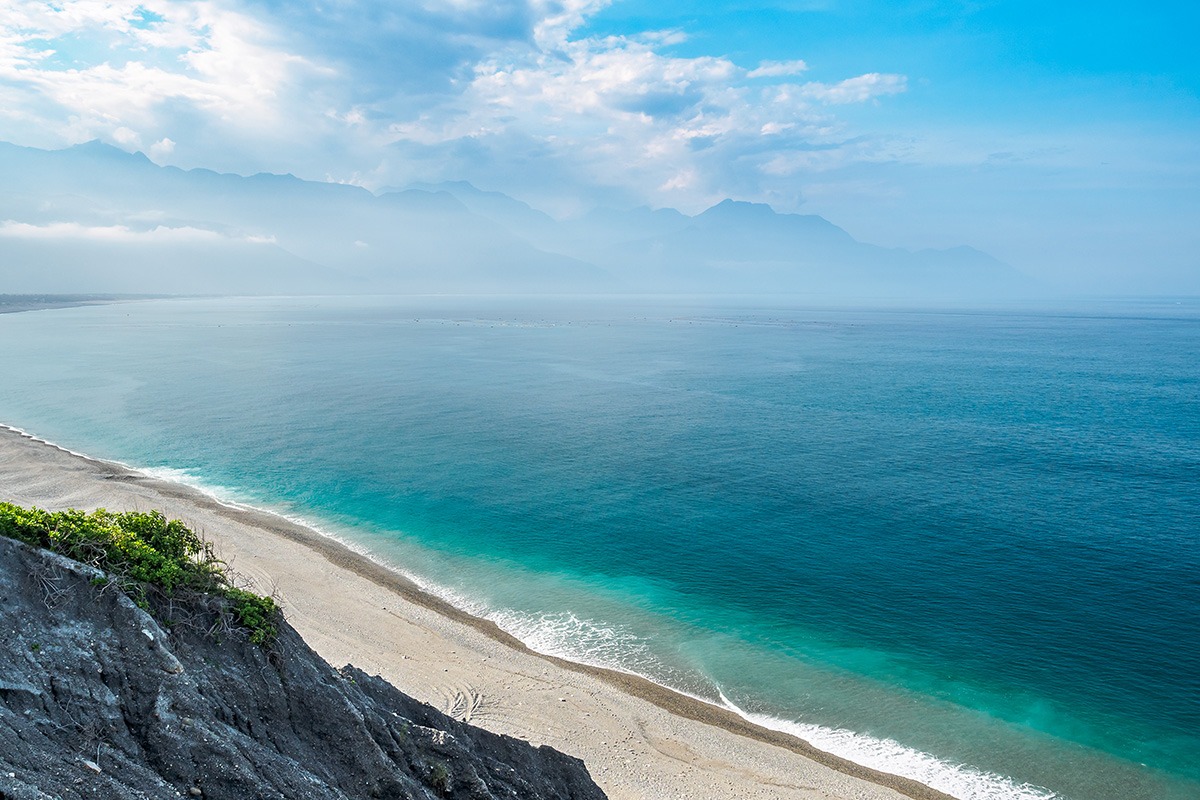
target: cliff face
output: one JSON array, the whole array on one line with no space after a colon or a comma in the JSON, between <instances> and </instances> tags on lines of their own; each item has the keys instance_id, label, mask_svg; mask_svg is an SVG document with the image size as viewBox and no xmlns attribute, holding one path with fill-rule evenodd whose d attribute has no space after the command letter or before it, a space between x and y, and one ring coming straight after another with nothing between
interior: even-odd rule
<instances>
[{"instance_id":1,"label":"cliff face","mask_svg":"<svg viewBox=\"0 0 1200 800\"><path fill-rule=\"evenodd\" d=\"M209 632L219 617L198 604L156 609L158 618L173 621L168 632L92 568L0 536L0 800L46 798L262 798L565 798L588 800L605 798L578 759L458 722L354 668L332 669L285 623L269 651L249 643L240 631Z\"/></svg>"}]
</instances>

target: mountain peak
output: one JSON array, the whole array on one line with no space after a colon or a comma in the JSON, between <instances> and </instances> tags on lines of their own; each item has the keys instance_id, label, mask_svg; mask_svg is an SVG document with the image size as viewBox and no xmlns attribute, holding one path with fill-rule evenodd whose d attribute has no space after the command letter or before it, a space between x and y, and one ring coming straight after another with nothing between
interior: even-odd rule
<instances>
[{"instance_id":1,"label":"mountain peak","mask_svg":"<svg viewBox=\"0 0 1200 800\"><path fill-rule=\"evenodd\" d=\"M696 219L743 220L755 219L760 220L778 215L770 205L730 199L726 199L698 215Z\"/></svg>"},{"instance_id":2,"label":"mountain peak","mask_svg":"<svg viewBox=\"0 0 1200 800\"><path fill-rule=\"evenodd\" d=\"M132 153L98 139L94 139L66 148L66 151L76 153L93 158L101 158L113 161L130 161L148 164L152 163L145 154L140 151Z\"/></svg>"}]
</instances>

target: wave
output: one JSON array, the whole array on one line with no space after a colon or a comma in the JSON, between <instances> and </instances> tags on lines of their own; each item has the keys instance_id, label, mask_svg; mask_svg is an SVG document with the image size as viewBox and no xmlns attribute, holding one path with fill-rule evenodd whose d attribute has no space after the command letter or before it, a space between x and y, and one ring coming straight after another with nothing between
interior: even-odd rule
<instances>
[{"instance_id":1,"label":"wave","mask_svg":"<svg viewBox=\"0 0 1200 800\"><path fill-rule=\"evenodd\" d=\"M571 612L530 614L507 610L485 611L481 614L536 652L591 666L638 675L660 674L666 667L654 654L646 638L622 627L605 625L582 618Z\"/></svg>"},{"instance_id":2,"label":"wave","mask_svg":"<svg viewBox=\"0 0 1200 800\"><path fill-rule=\"evenodd\" d=\"M878 771L911 779L961 800L1054 800L1063 796L1046 788L1026 783L1019 784L1009 778L980 770L965 764L955 764L890 739L883 739L847 730L791 721L743 710L721 693L721 704L756 725L796 736L820 750Z\"/></svg>"},{"instance_id":3,"label":"wave","mask_svg":"<svg viewBox=\"0 0 1200 800\"><path fill-rule=\"evenodd\" d=\"M623 628L584 619L571 612L532 614L508 610L489 610L445 590L428 584L425 588L476 615L491 620L534 651L578 663L636 675L692 699L730 710L755 725L794 736L822 751L878 771L909 778L960 800L1060 800L1062 796L1044 787L1017 782L1005 776L954 763L897 742L848 730L801 722L745 711L712 684L716 701L663 680L661 676L671 671L653 652L647 639Z\"/></svg>"},{"instance_id":4,"label":"wave","mask_svg":"<svg viewBox=\"0 0 1200 800\"><path fill-rule=\"evenodd\" d=\"M255 499L233 488L220 484L210 483L199 476L187 470L169 467L139 467L118 462L114 462L142 474L155 479L183 485L195 490L223 506L234 508L257 508L252 505Z\"/></svg>"}]
</instances>

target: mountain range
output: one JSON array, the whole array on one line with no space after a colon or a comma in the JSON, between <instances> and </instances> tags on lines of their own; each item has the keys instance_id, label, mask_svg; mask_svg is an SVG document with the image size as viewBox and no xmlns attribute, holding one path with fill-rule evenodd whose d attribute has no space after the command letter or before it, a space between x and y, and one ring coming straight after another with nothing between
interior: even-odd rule
<instances>
[{"instance_id":1,"label":"mountain range","mask_svg":"<svg viewBox=\"0 0 1200 800\"><path fill-rule=\"evenodd\" d=\"M156 165L146 157L94 141L54 152L0 143L0 290L9 293L92 292L199 294L422 293L797 293L819 298L978 298L1027 292L1031 282L1014 269L970 247L914 251L864 244L818 215L779 214L767 205L726 200L693 217L672 209L597 209L575 219L559 220L505 194L482 191L465 182L421 184L373 193L360 187L265 173L244 176Z\"/></svg>"}]
</instances>

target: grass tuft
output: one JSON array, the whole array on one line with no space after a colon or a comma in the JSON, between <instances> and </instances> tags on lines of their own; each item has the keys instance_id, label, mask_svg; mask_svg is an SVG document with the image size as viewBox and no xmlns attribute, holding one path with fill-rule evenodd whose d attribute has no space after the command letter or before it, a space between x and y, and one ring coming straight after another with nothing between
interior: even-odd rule
<instances>
[{"instance_id":1,"label":"grass tuft","mask_svg":"<svg viewBox=\"0 0 1200 800\"><path fill-rule=\"evenodd\" d=\"M268 646L276 637L279 610L275 600L235 587L226 564L214 555L211 545L177 519L168 521L160 512L112 512L102 509L89 513L72 509L58 513L0 502L0 534L41 547L98 568L116 577L121 587L140 607L149 608L148 591L155 591L168 598L193 594L206 594L226 598L236 624L248 631L251 642Z\"/></svg>"}]
</instances>

